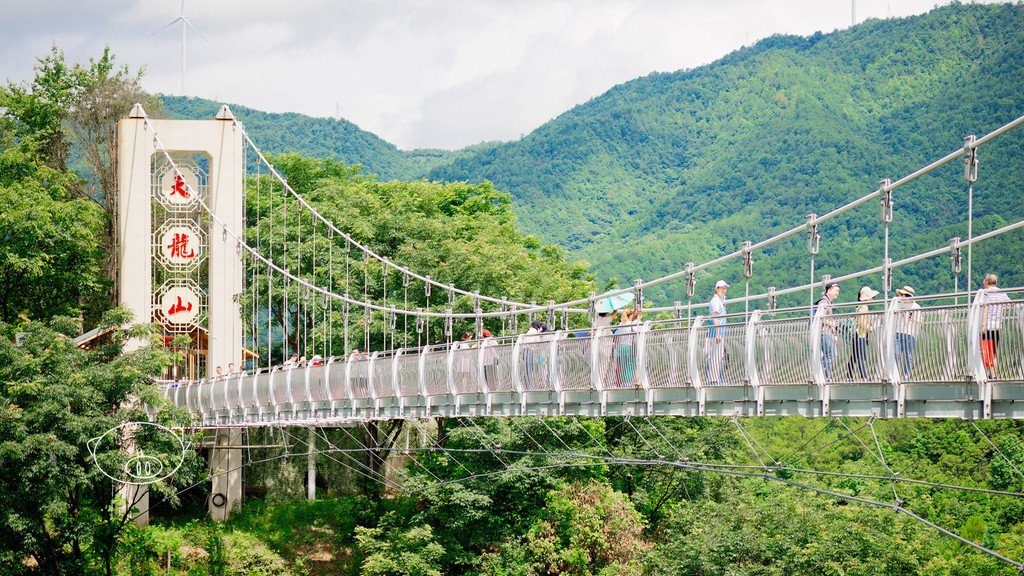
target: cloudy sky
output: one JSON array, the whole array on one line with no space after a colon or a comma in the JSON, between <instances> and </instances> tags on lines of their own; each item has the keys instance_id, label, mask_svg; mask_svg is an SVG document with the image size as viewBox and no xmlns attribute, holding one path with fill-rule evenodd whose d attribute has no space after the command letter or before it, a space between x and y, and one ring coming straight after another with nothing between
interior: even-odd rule
<instances>
[{"instance_id":1,"label":"cloudy sky","mask_svg":"<svg viewBox=\"0 0 1024 576\"><path fill-rule=\"evenodd\" d=\"M323 117L342 117L402 148L457 148L483 141L514 139L617 84L654 71L672 71L705 65L736 49L776 33L805 35L850 27L852 21L923 14L937 5L934 0L185 0L184 13L200 33L188 29L184 93L273 112L294 112ZM0 0L0 78L18 82L32 78L35 59L48 53L54 41L71 62L86 62L109 45L120 63L147 69L143 84L151 93L182 94L181 22L160 30L182 13L181 0Z\"/></svg>"}]
</instances>

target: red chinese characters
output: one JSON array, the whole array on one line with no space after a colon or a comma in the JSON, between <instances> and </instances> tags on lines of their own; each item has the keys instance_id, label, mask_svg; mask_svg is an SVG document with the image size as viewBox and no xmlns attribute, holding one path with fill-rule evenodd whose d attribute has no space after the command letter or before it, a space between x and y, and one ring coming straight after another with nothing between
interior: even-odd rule
<instances>
[{"instance_id":1,"label":"red chinese characters","mask_svg":"<svg viewBox=\"0 0 1024 576\"><path fill-rule=\"evenodd\" d=\"M167 247L170 251L170 258L194 258L195 254L193 250L188 247L189 236L187 234L179 233L174 233L171 242Z\"/></svg>"},{"instance_id":2,"label":"red chinese characters","mask_svg":"<svg viewBox=\"0 0 1024 576\"><path fill-rule=\"evenodd\" d=\"M174 185L171 189L171 193L167 196L173 196L176 194L180 194L182 198L189 198L188 189L185 188L185 179L179 175L174 177Z\"/></svg>"},{"instance_id":3,"label":"red chinese characters","mask_svg":"<svg viewBox=\"0 0 1024 576\"><path fill-rule=\"evenodd\" d=\"M172 304L168 312L168 316L170 316L184 312L190 312L192 309L192 303L187 301L187 307L184 303L183 305L181 296L177 296L177 304Z\"/></svg>"}]
</instances>

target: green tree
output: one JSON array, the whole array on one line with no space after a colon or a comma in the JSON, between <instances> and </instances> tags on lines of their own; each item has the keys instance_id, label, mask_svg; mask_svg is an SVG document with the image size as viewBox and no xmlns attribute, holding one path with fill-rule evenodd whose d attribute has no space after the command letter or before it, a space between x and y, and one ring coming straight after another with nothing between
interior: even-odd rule
<instances>
[{"instance_id":1,"label":"green tree","mask_svg":"<svg viewBox=\"0 0 1024 576\"><path fill-rule=\"evenodd\" d=\"M642 536L645 525L640 515L624 495L615 491L606 484L593 482L586 484L568 484L551 493L538 521L530 528L523 543L533 574L570 574L584 576L599 574L639 575L643 573L643 555L651 546Z\"/></svg>"},{"instance_id":2,"label":"green tree","mask_svg":"<svg viewBox=\"0 0 1024 576\"><path fill-rule=\"evenodd\" d=\"M362 573L371 576L440 576L444 574L439 561L445 549L435 540L431 527L427 525L419 525L405 526L394 512L388 512L380 521L376 528L356 527L356 540L359 551L363 554Z\"/></svg>"},{"instance_id":3,"label":"green tree","mask_svg":"<svg viewBox=\"0 0 1024 576\"><path fill-rule=\"evenodd\" d=\"M135 103L142 103L150 117L160 113L160 101L146 92L141 85L144 69L132 75L127 66L118 67L108 45L99 59L91 59L88 67L78 67L78 74L81 87L76 99L66 112L66 123L72 137L73 150L85 165L89 186L85 195L102 207L105 217L100 235L101 246L106 255L102 269L103 277L108 283L109 307L117 306L118 298L117 288L118 282L117 256L118 236L118 191L116 167L117 123L127 116Z\"/></svg>"},{"instance_id":4,"label":"green tree","mask_svg":"<svg viewBox=\"0 0 1024 576\"><path fill-rule=\"evenodd\" d=\"M0 564L15 572L31 557L42 574L112 573L123 529L134 519L133 504L113 495L117 486L94 463L87 442L123 424L150 420L144 406L162 407L165 403L151 380L169 361L163 346L150 344L126 353L125 346L132 339L156 338L148 327L122 328L129 314L120 308L106 315L104 324L112 329L110 344L92 352L77 348L71 338L81 327L72 319L56 317L46 324L30 321L17 328L23 335L19 346L7 338L0 338L0 511ZM199 471L194 453L190 453L174 481L191 483ZM158 421L170 426L188 423L187 414L167 408L157 413ZM165 496L174 501L174 488L167 480L150 485L151 503ZM121 469L128 455L116 453L104 456L104 469ZM168 462L183 456L180 447L169 443L164 453L147 454ZM0 333L9 334L13 327L0 324ZM135 437L142 441L146 431Z\"/></svg>"},{"instance_id":5,"label":"green tree","mask_svg":"<svg viewBox=\"0 0 1024 576\"><path fill-rule=\"evenodd\" d=\"M10 323L21 316L42 321L56 315L78 315L83 303L91 298L99 288L98 271L102 255L97 242L97 234L103 223L103 213L93 204L85 200L71 198L75 177L35 162L31 154L17 146L0 151L0 229L5 231L0 237L0 320Z\"/></svg>"},{"instance_id":6,"label":"green tree","mask_svg":"<svg viewBox=\"0 0 1024 576\"><path fill-rule=\"evenodd\" d=\"M39 59L34 80L0 86L0 128L5 129L0 139L0 152L12 154L3 164L20 163L18 172L4 171L5 180L18 181L30 187L29 178L50 191L52 200L66 202L79 198L95 203L100 209L101 220L99 224L87 218L82 224L90 227L90 240L79 234L79 243L99 246L103 255L100 270L89 270L86 280L96 284L87 295L73 290L71 296L89 296L85 317L89 325L95 324L103 312L117 304L117 180L115 159L117 122L126 116L135 102L145 102L150 113L155 113L159 101L152 98L141 88L141 71L133 76L126 66L118 67L108 46L100 58L90 60L88 65L67 63L63 52L54 45L48 55ZM36 259L60 258L55 247L49 250L45 242L36 247ZM96 289L101 283L107 291L106 301L100 301ZM68 267L68 274L83 274L83 270L73 265ZM9 198L0 198L0 206L7 206Z\"/></svg>"},{"instance_id":7,"label":"green tree","mask_svg":"<svg viewBox=\"0 0 1024 576\"><path fill-rule=\"evenodd\" d=\"M804 575L837 574L855 575L894 574L917 575L922 558L930 553L921 528L911 520L884 510L840 505L835 501L798 491L794 488L758 482L728 483L722 488L720 501L707 500L679 505L663 526L664 539L653 552L652 574L694 575L707 574L781 574Z\"/></svg>"},{"instance_id":8,"label":"green tree","mask_svg":"<svg viewBox=\"0 0 1024 576\"><path fill-rule=\"evenodd\" d=\"M66 171L71 147L67 134L66 121L68 112L82 90L81 71L79 67L67 65L62 51L53 44L50 54L39 59L35 67L36 75L32 81L19 84L12 83L0 88L0 106L12 129L18 133L18 141L27 144L31 148L40 152L47 166L61 172Z\"/></svg>"}]
</instances>

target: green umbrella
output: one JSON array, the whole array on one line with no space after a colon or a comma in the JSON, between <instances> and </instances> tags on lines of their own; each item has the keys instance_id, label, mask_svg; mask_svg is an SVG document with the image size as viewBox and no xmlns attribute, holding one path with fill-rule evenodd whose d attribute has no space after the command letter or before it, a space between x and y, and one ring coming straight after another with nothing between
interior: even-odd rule
<instances>
[{"instance_id":1,"label":"green umbrella","mask_svg":"<svg viewBox=\"0 0 1024 576\"><path fill-rule=\"evenodd\" d=\"M623 293L602 298L596 301L595 308L597 313L610 313L626 306L634 301L635 297L634 293Z\"/></svg>"}]
</instances>

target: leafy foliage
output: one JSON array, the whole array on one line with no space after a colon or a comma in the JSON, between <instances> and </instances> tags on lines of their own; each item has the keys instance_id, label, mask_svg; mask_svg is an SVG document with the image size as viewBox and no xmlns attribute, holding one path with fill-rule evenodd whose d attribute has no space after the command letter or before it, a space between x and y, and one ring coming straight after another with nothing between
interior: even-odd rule
<instances>
[{"instance_id":1,"label":"leafy foliage","mask_svg":"<svg viewBox=\"0 0 1024 576\"><path fill-rule=\"evenodd\" d=\"M601 574L643 574L642 555L649 546L642 536L645 527L640 515L625 497L607 485L593 483L586 485L567 485L551 493L539 521L532 526L525 539L524 547L534 573L551 573L584 575Z\"/></svg>"},{"instance_id":2,"label":"leafy foliage","mask_svg":"<svg viewBox=\"0 0 1024 576\"><path fill-rule=\"evenodd\" d=\"M861 508L838 506L832 502L772 485L736 485L721 501L706 500L678 507L666 524L665 541L656 551L653 574L660 574L915 574L919 573L922 554L922 529L912 521L884 512Z\"/></svg>"},{"instance_id":3,"label":"leafy foliage","mask_svg":"<svg viewBox=\"0 0 1024 576\"><path fill-rule=\"evenodd\" d=\"M301 572L315 553L314 574L486 574L491 575L612 574L927 574L935 576L1014 574L1015 568L892 509L893 503L974 543L1017 561L1024 557L1024 501L1019 495L964 491L945 484L983 489L994 481L1022 482L1005 471L1022 467L1020 424L1012 421L903 420L760 418L737 422L724 418L591 419L518 417L444 420L439 423L437 442L391 463L395 477L405 477L410 493L391 492L380 501L353 494L335 495L316 501L250 500L222 531L231 558L251 554L282 559L289 570ZM170 556L177 571L206 564L208 557L193 550L209 548L204 519L184 533L156 526L145 555L150 561ZM318 462L318 475L333 477L331 469L351 466L341 452ZM881 504L874 506L836 496L843 494ZM603 457L625 458L630 464L609 464ZM233 558L224 568L237 574Z\"/></svg>"},{"instance_id":4,"label":"leafy foliage","mask_svg":"<svg viewBox=\"0 0 1024 576\"><path fill-rule=\"evenodd\" d=\"M96 324L105 310L117 305L117 202L114 151L116 147L116 122L127 114L133 104L149 98L140 86L141 72L133 76L126 67L117 67L109 48L87 66L67 63L62 52L55 45L49 54L38 61L34 80L0 87L0 200L3 229L12 231L0 238L7 256L0 260L0 319L10 322L20 314L43 320L54 314L78 314L79 310L90 327Z\"/></svg>"},{"instance_id":5,"label":"leafy foliage","mask_svg":"<svg viewBox=\"0 0 1024 576\"><path fill-rule=\"evenodd\" d=\"M536 239L519 234L508 197L487 184L379 181L351 167L331 160L315 160L287 154L274 160L277 168L287 175L290 186L330 221L381 256L442 283L487 294L501 294L518 301L580 298L594 287L583 263L568 264L565 252L556 246L541 246ZM252 179L247 196L248 241L283 268L339 294L347 293L361 300L367 295L381 305L395 304L400 309L431 308L436 312L449 306L448 294L434 287L431 301L422 281L411 278L407 287L403 276L392 269L387 276L380 261L370 261L348 252L346 240L315 220L266 175ZM346 316L343 305L323 301L294 282L286 288L280 275L272 275L275 286L272 313L278 327L286 331L289 351L307 354L299 335L309 335L304 341L331 342L336 354L345 349L344 335L350 332L353 346L380 349L391 332L386 314L352 310ZM396 327L397 346L431 343L444 339L442 319L428 320L421 337L413 320L400 318ZM258 262L249 269L251 286L266 285L265 266ZM473 313L473 297L460 295L451 306L454 312ZM455 324L455 334L473 329L471 320ZM267 298L261 287L252 297L261 305ZM487 326L497 334L500 323ZM327 315L331 321L313 323ZM255 344L266 348L266 338ZM271 340L272 349L281 341Z\"/></svg>"},{"instance_id":6,"label":"leafy foliage","mask_svg":"<svg viewBox=\"0 0 1024 576\"><path fill-rule=\"evenodd\" d=\"M0 511L0 564L19 567L29 555L45 573L101 571L111 574L123 528L132 521L134 503L112 496L112 481L98 469L86 443L123 424L149 420L143 406L161 407L164 402L149 379L169 362L162 346L143 346L131 352L124 351L129 339L150 337L148 327L122 328L129 315L119 308L106 316L105 325L114 328L112 344L93 352L78 349L69 334L76 334L80 325L70 319L57 316L48 323L26 322L18 328L25 333L20 347L6 337L0 340L0 424L3 433L0 445ZM193 453L175 478L179 483L195 480L197 459ZM164 480L152 485L150 498L173 497L174 488ZM159 420L167 424L188 422L187 414L169 410L159 413ZM182 457L180 446L168 445L164 454L147 454L168 462ZM119 461L104 463L107 469L119 469L128 456L122 454ZM6 333L9 327L0 324L0 332Z\"/></svg>"},{"instance_id":7,"label":"leafy foliage","mask_svg":"<svg viewBox=\"0 0 1024 576\"><path fill-rule=\"evenodd\" d=\"M426 525L402 526L397 516L390 512L381 519L380 524L374 528L356 527L356 540L364 558L361 568L363 574L378 576L441 576L443 572L439 561L444 552L443 547L435 541L431 527Z\"/></svg>"},{"instance_id":8,"label":"leafy foliage","mask_svg":"<svg viewBox=\"0 0 1024 576\"><path fill-rule=\"evenodd\" d=\"M101 257L97 237L103 218L102 212L90 201L70 199L74 178L32 160L30 155L16 148L0 150L0 204L4 207L0 215L0 227L4 232L0 237L0 320L13 323L20 316L43 321L57 315L77 315L82 304L101 287L98 275Z\"/></svg>"}]
</instances>

